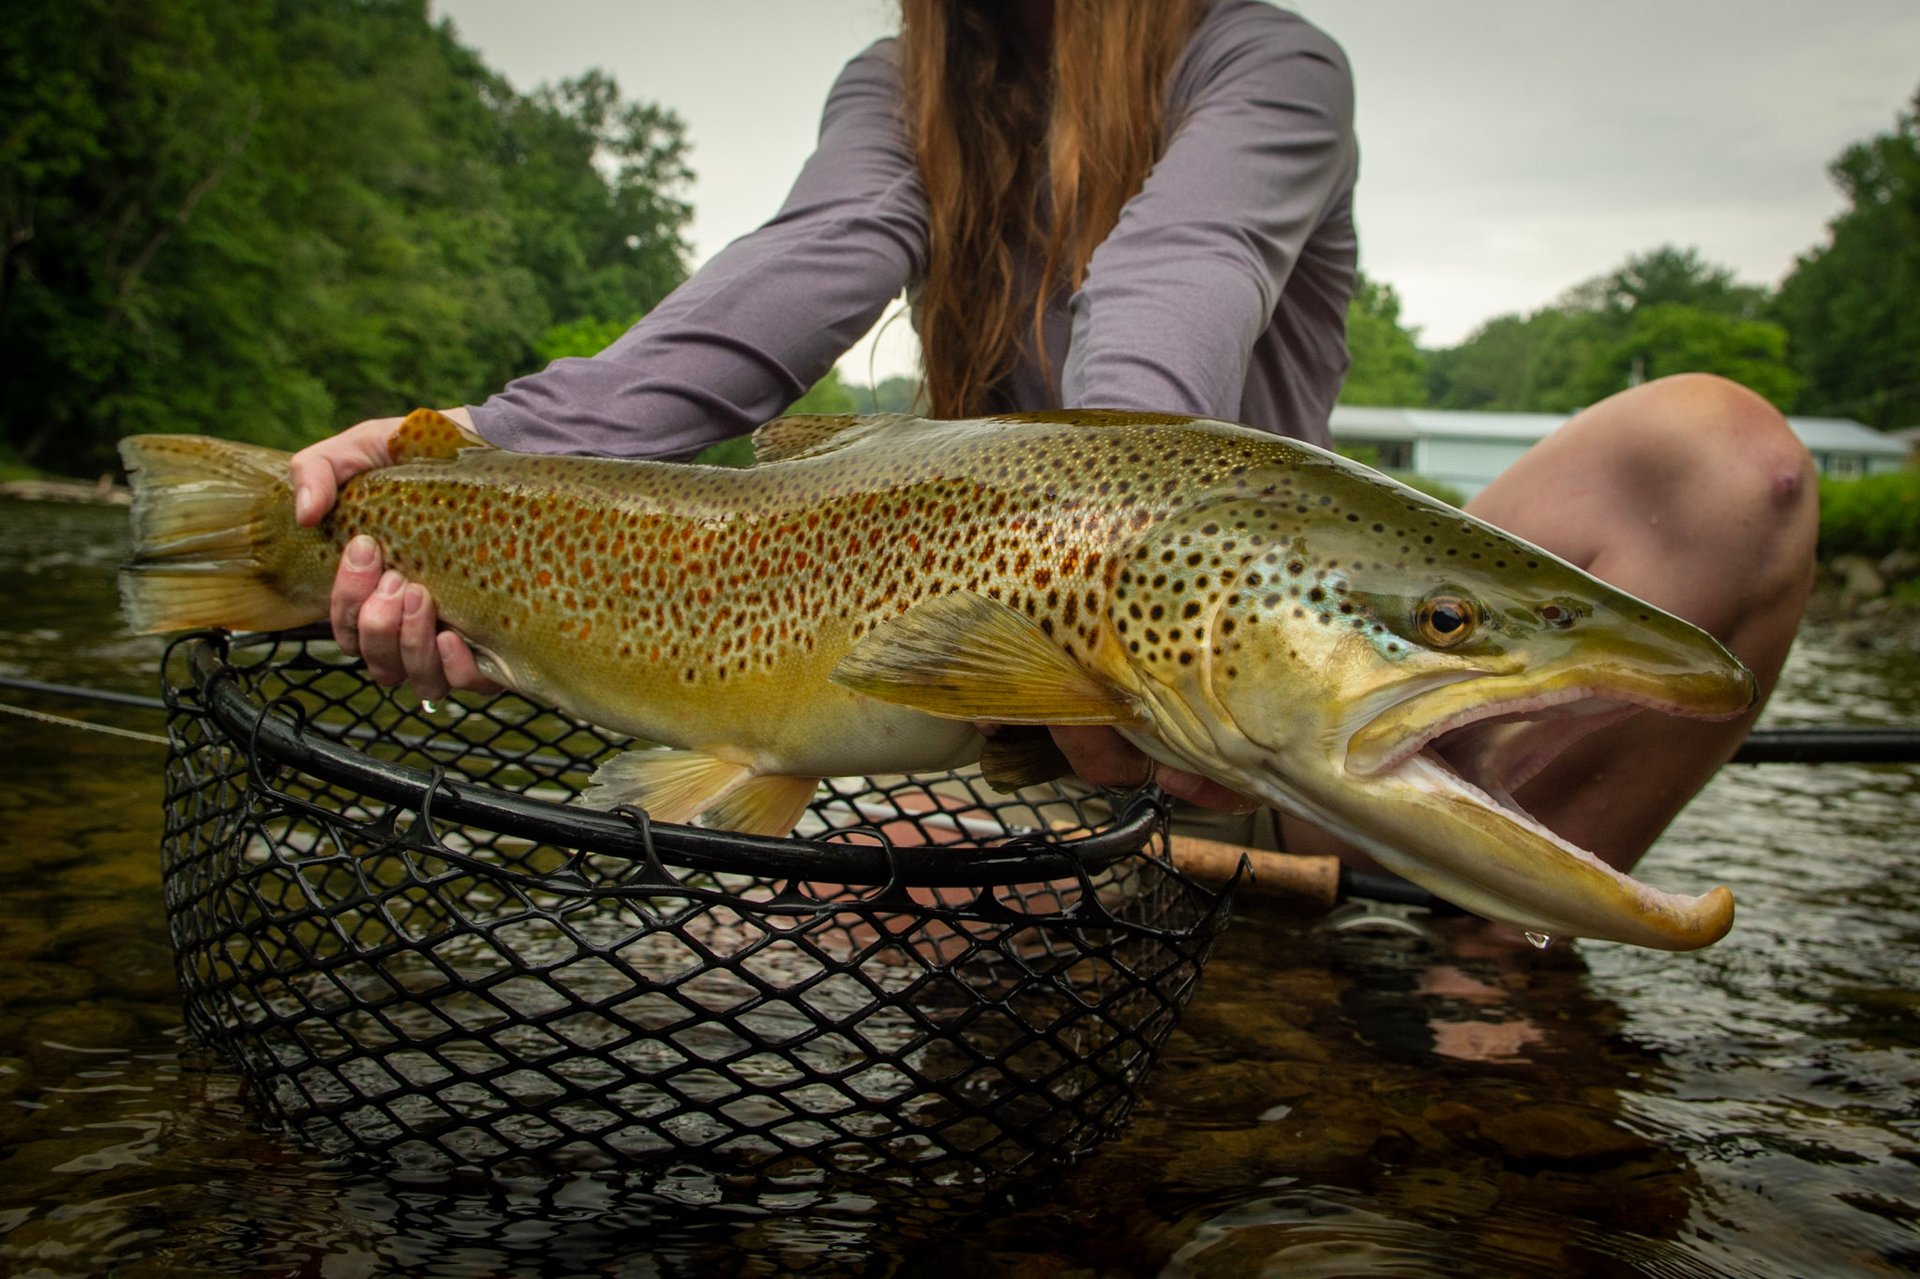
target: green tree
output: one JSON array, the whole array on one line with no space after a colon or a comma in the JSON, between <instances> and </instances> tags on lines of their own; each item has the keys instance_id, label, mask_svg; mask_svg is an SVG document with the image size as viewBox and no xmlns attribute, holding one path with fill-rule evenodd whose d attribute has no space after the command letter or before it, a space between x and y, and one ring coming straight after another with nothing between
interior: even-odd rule
<instances>
[{"instance_id":1,"label":"green tree","mask_svg":"<svg viewBox=\"0 0 1920 1279\"><path fill-rule=\"evenodd\" d=\"M556 360L569 357L590 357L597 354L618 339L642 317L636 315L626 321L584 318L550 327L533 344L538 366L542 368Z\"/></svg>"},{"instance_id":2,"label":"green tree","mask_svg":"<svg viewBox=\"0 0 1920 1279\"><path fill-rule=\"evenodd\" d=\"M858 411L854 392L843 383L837 368L832 368L804 394L784 411L788 414L851 414ZM694 460L700 464L738 467L753 465L754 457L751 436L744 435L718 442L702 450Z\"/></svg>"},{"instance_id":3,"label":"green tree","mask_svg":"<svg viewBox=\"0 0 1920 1279\"><path fill-rule=\"evenodd\" d=\"M1730 269L1704 261L1696 248L1681 249L1668 245L1630 259L1603 281L1601 306L1627 315L1648 307L1679 305L1730 318L1751 318L1759 313L1766 299L1765 290L1737 283Z\"/></svg>"},{"instance_id":4,"label":"green tree","mask_svg":"<svg viewBox=\"0 0 1920 1279\"><path fill-rule=\"evenodd\" d=\"M1918 91L1891 131L1846 148L1829 171L1851 206L1830 223L1827 243L1801 256L1780 289L1772 313L1790 331L1793 368L1806 382L1801 402L1807 411L1851 416L1885 429L1920 422L1920 261L1920 95Z\"/></svg>"},{"instance_id":5,"label":"green tree","mask_svg":"<svg viewBox=\"0 0 1920 1279\"><path fill-rule=\"evenodd\" d=\"M1482 326L1460 347L1432 356L1429 393L1439 407L1517 411L1572 412L1642 380L1688 371L1719 373L1749 386L1785 410L1793 405L1799 382L1787 364L1785 332L1761 317L1766 300L1763 290L1736 283L1730 270L1704 261L1696 250L1667 246L1631 258L1618 269L1576 285L1550 306L1527 316L1503 316Z\"/></svg>"},{"instance_id":6,"label":"green tree","mask_svg":"<svg viewBox=\"0 0 1920 1279\"><path fill-rule=\"evenodd\" d=\"M920 382L917 378L904 375L895 375L884 379L872 387L855 389L854 394L861 411L877 413L912 413L919 407Z\"/></svg>"},{"instance_id":7,"label":"green tree","mask_svg":"<svg viewBox=\"0 0 1920 1279\"><path fill-rule=\"evenodd\" d=\"M1342 404L1376 406L1419 406L1426 401L1426 387L1423 358L1416 344L1415 335L1400 324L1400 301L1391 284L1373 281L1363 273L1357 277L1355 292L1348 307L1347 336L1350 364L1339 398Z\"/></svg>"},{"instance_id":8,"label":"green tree","mask_svg":"<svg viewBox=\"0 0 1920 1279\"><path fill-rule=\"evenodd\" d=\"M1524 318L1518 315L1499 316L1483 324L1459 346L1428 354L1428 401L1437 407L1464 410L1521 411L1535 408L1540 400L1534 383L1541 367L1541 353L1555 328L1567 322L1567 313L1549 309Z\"/></svg>"},{"instance_id":9,"label":"green tree","mask_svg":"<svg viewBox=\"0 0 1920 1279\"><path fill-rule=\"evenodd\" d=\"M536 278L549 314L559 323L618 316L651 309L685 277L688 248L682 233L691 208L676 196L690 178L684 135L677 118L654 105L623 102L613 78L598 70L520 98L506 97L501 106L498 144L506 193L513 203L519 259Z\"/></svg>"},{"instance_id":10,"label":"green tree","mask_svg":"<svg viewBox=\"0 0 1920 1279\"><path fill-rule=\"evenodd\" d=\"M610 80L595 76L523 99L427 17L421 0L78 0L26 7L0 26L0 333L17 375L0 382L0 429L11 452L53 469L93 469L110 461L112 441L135 430L193 430L295 445L353 420L418 404L471 401L534 363L534 342L557 323L630 315L651 305L684 274L684 145L677 120L656 108L622 104Z\"/></svg>"},{"instance_id":11,"label":"green tree","mask_svg":"<svg viewBox=\"0 0 1920 1279\"><path fill-rule=\"evenodd\" d=\"M1763 396L1785 413L1793 408L1800 381L1787 364L1787 333L1780 325L1758 320L1739 319L1680 302L1665 302L1640 307L1632 312L1625 335L1603 351L1592 352L1570 390L1573 398L1589 404L1622 386L1682 372L1711 372L1734 380Z\"/></svg>"}]
</instances>

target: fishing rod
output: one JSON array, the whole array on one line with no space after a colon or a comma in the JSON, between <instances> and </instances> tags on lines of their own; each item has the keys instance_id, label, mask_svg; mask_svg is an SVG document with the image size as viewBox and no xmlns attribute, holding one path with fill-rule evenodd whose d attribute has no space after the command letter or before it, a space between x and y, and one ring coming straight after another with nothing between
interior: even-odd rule
<instances>
[{"instance_id":1,"label":"fishing rod","mask_svg":"<svg viewBox=\"0 0 1920 1279\"><path fill-rule=\"evenodd\" d=\"M1355 898L1416 907L1438 908L1437 898L1393 874L1355 870L1334 857L1271 852L1174 833L1169 849L1176 867L1202 883L1221 884L1231 880L1245 866L1249 874L1240 881L1243 895L1323 911ZM1729 762L1741 764L1920 764L1920 727L1843 727L1760 728L1751 733ZM38 695L151 711L169 709L158 697L1 675L0 687ZM55 724L164 744L161 737L0 703L0 710Z\"/></svg>"},{"instance_id":2,"label":"fishing rod","mask_svg":"<svg viewBox=\"0 0 1920 1279\"><path fill-rule=\"evenodd\" d=\"M1896 764L1920 763L1920 726L1767 727L1752 731L1728 762L1739 764L1824 764L1841 763ZM9 676L0 676L0 688L74 700L164 712L168 705L158 697ZM70 721L84 727L99 728L103 726Z\"/></svg>"}]
</instances>

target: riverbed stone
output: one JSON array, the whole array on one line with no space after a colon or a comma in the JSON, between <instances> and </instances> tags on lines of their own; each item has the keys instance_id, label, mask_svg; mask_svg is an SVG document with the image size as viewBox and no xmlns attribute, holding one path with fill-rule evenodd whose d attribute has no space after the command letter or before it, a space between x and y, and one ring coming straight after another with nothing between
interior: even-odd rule
<instances>
[{"instance_id":1,"label":"riverbed stone","mask_svg":"<svg viewBox=\"0 0 1920 1279\"><path fill-rule=\"evenodd\" d=\"M1887 592L1887 583L1875 561L1861 555L1847 554L1834 557L1829 566L1831 573L1841 582L1843 603L1852 605L1879 598Z\"/></svg>"},{"instance_id":2,"label":"riverbed stone","mask_svg":"<svg viewBox=\"0 0 1920 1279\"><path fill-rule=\"evenodd\" d=\"M1883 580L1891 584L1915 577L1920 577L1920 549L1899 548L1882 557L1876 567Z\"/></svg>"},{"instance_id":3,"label":"riverbed stone","mask_svg":"<svg viewBox=\"0 0 1920 1279\"><path fill-rule=\"evenodd\" d=\"M31 1049L36 1052L59 1052L65 1049L93 1050L107 1048L129 1048L139 1039L139 1032L135 1018L125 1011L89 1002L83 1002L72 1006L52 1009L33 1018L26 1027L25 1036Z\"/></svg>"},{"instance_id":4,"label":"riverbed stone","mask_svg":"<svg viewBox=\"0 0 1920 1279\"><path fill-rule=\"evenodd\" d=\"M1648 1154L1658 1148L1655 1143L1580 1107L1556 1103L1543 1103L1504 1112L1482 1115L1477 1125L1477 1135L1509 1159L1520 1162L1571 1165L1602 1164Z\"/></svg>"}]
</instances>

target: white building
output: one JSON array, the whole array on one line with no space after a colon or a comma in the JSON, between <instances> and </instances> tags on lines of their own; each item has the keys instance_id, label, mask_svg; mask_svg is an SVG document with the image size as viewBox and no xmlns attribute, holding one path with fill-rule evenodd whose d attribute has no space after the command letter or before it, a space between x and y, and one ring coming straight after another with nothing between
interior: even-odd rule
<instances>
[{"instance_id":1,"label":"white building","mask_svg":"<svg viewBox=\"0 0 1920 1279\"><path fill-rule=\"evenodd\" d=\"M1329 423L1337 446L1374 448L1381 469L1407 471L1454 486L1470 499L1530 447L1564 423L1569 415L1336 406ZM1789 424L1810 452L1823 476L1855 477L1897 470L1905 464L1911 448L1906 442L1846 418L1789 418Z\"/></svg>"}]
</instances>

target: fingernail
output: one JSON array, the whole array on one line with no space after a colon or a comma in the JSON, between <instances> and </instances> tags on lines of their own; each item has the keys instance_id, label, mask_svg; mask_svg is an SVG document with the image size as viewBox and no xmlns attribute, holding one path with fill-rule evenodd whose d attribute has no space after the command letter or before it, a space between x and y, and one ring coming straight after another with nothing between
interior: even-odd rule
<instances>
[{"instance_id":1,"label":"fingernail","mask_svg":"<svg viewBox=\"0 0 1920 1279\"><path fill-rule=\"evenodd\" d=\"M399 593L406 579L396 570L388 570L382 576L378 584L377 593L384 596L392 596Z\"/></svg>"},{"instance_id":2,"label":"fingernail","mask_svg":"<svg viewBox=\"0 0 1920 1279\"><path fill-rule=\"evenodd\" d=\"M403 597L403 614L412 615L419 613L425 603L426 593L423 587L415 585L408 587Z\"/></svg>"},{"instance_id":3,"label":"fingernail","mask_svg":"<svg viewBox=\"0 0 1920 1279\"><path fill-rule=\"evenodd\" d=\"M317 499L311 487L303 484L296 488L294 496L294 504L297 524L305 525L308 521L312 509Z\"/></svg>"},{"instance_id":4,"label":"fingernail","mask_svg":"<svg viewBox=\"0 0 1920 1279\"><path fill-rule=\"evenodd\" d=\"M358 535L351 539L346 548L345 558L349 567L358 570L364 570L371 567L377 560L377 546L373 539L365 535Z\"/></svg>"}]
</instances>

